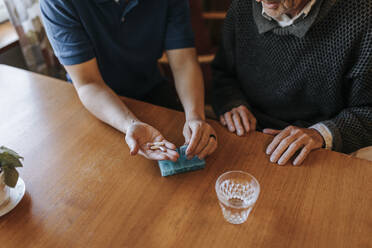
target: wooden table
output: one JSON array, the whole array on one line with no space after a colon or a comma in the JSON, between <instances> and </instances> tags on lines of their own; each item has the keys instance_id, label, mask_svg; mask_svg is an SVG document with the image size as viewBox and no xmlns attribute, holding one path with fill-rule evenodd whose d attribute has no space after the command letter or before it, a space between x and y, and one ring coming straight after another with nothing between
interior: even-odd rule
<instances>
[{"instance_id":1,"label":"wooden table","mask_svg":"<svg viewBox=\"0 0 372 248\"><path fill-rule=\"evenodd\" d=\"M2 53L11 48L17 45L19 39L17 34L12 24L8 21L7 22L1 23L0 26L0 53Z\"/></svg>"},{"instance_id":2,"label":"wooden table","mask_svg":"<svg viewBox=\"0 0 372 248\"><path fill-rule=\"evenodd\" d=\"M20 173L26 184L27 193L19 205L10 213L0 219L0 246L8 248L29 247L221 247L346 247L372 247L372 163L325 150L315 151L302 167L274 166L263 153L271 138L260 133L255 133L243 138L230 134L216 122L211 121L219 136L220 144L216 153L207 159L207 166L204 170L162 178L155 162L147 160L139 156L131 157L124 141L124 135L97 120L84 109L70 84L60 81L6 66L0 66L0 143L14 149L25 157L24 166ZM261 195L247 222L241 225L233 225L224 221L214 193L214 184L218 176L227 170L244 170L254 175L261 184ZM171 140L179 145L183 142L182 132L183 118L181 113L128 99L127 103L140 118L157 127Z\"/></svg>"}]
</instances>

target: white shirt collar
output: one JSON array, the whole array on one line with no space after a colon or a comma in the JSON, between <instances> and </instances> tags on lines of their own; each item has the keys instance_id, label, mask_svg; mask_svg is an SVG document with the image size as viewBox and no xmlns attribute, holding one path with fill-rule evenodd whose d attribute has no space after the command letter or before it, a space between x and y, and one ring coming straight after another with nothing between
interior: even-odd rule
<instances>
[{"instance_id":1,"label":"white shirt collar","mask_svg":"<svg viewBox=\"0 0 372 248\"><path fill-rule=\"evenodd\" d=\"M271 20L273 19L278 22L279 26L282 27L286 27L292 25L296 19L297 20L299 17L303 16L304 19L307 16L311 10L313 5L315 4L316 0L311 0L303 9L299 14L292 18L289 17L285 14L275 18L271 17L265 13L265 11L263 7L262 8L262 14L266 19Z\"/></svg>"}]
</instances>

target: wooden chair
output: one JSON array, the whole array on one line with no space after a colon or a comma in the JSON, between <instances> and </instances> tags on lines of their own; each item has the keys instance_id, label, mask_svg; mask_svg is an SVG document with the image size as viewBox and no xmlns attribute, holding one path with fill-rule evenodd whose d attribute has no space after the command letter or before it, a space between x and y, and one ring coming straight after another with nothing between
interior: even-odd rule
<instances>
[{"instance_id":1,"label":"wooden chair","mask_svg":"<svg viewBox=\"0 0 372 248\"><path fill-rule=\"evenodd\" d=\"M208 20L224 20L226 16L226 12L222 11L214 11L212 12L204 12L202 13L203 19Z\"/></svg>"}]
</instances>

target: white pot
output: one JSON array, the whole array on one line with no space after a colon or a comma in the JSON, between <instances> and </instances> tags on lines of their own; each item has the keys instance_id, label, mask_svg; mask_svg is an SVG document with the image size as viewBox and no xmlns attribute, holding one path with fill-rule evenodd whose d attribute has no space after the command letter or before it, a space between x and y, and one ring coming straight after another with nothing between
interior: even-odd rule
<instances>
[{"instance_id":1,"label":"white pot","mask_svg":"<svg viewBox=\"0 0 372 248\"><path fill-rule=\"evenodd\" d=\"M0 208L8 203L8 202L10 198L10 190L8 186L4 184L4 172L1 172L0 175Z\"/></svg>"}]
</instances>

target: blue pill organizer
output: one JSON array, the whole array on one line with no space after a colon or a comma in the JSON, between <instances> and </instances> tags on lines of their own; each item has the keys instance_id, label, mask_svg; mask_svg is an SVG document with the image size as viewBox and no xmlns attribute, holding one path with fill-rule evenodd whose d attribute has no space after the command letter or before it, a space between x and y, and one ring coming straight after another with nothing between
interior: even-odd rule
<instances>
[{"instance_id":1,"label":"blue pill organizer","mask_svg":"<svg viewBox=\"0 0 372 248\"><path fill-rule=\"evenodd\" d=\"M176 149L180 156L179 159L175 162L168 160L158 161L158 163L160 170L161 174L163 177L191 171L193 171L206 168L205 167L205 159L201 160L196 156L188 161L187 158L186 153L187 145L182 146Z\"/></svg>"}]
</instances>

